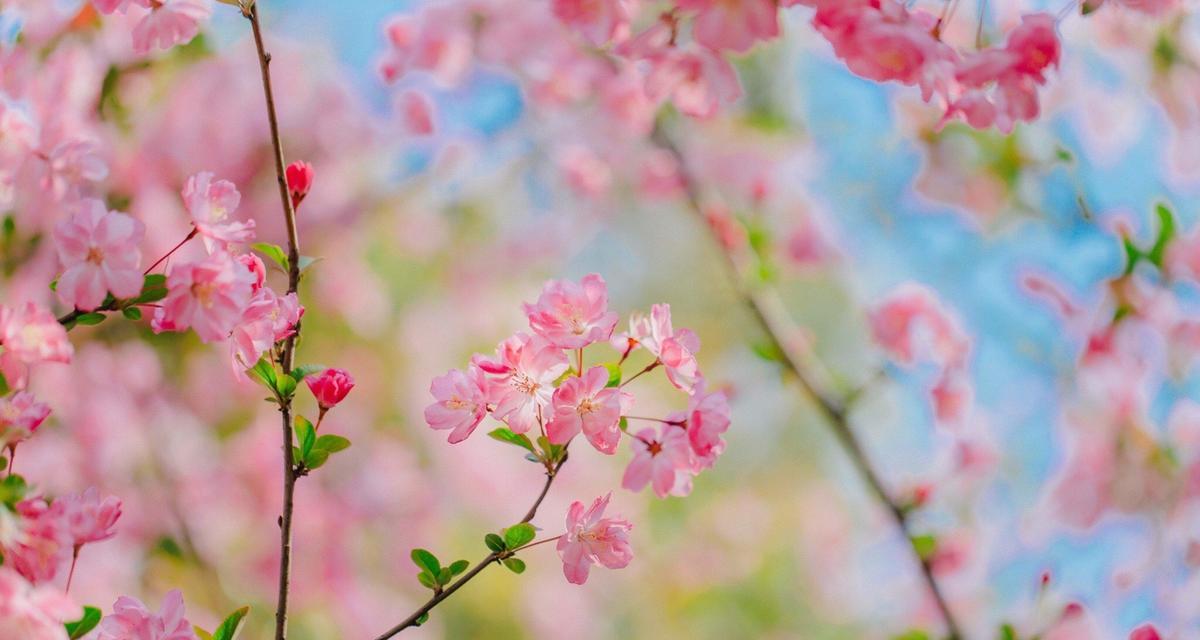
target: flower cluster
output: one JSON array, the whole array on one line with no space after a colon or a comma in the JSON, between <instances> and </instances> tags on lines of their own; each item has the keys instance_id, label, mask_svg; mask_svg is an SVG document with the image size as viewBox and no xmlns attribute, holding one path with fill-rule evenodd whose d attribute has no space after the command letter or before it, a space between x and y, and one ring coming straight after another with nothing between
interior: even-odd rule
<instances>
[{"instance_id":1,"label":"flower cluster","mask_svg":"<svg viewBox=\"0 0 1200 640\"><path fill-rule=\"evenodd\" d=\"M132 31L133 50L139 54L149 53L153 48L166 49L191 41L199 32L201 24L210 17L212 10L209 0L93 0L95 7L104 14L122 13L141 16Z\"/></svg>"},{"instance_id":2,"label":"flower cluster","mask_svg":"<svg viewBox=\"0 0 1200 640\"><path fill-rule=\"evenodd\" d=\"M600 453L614 455L623 436L627 436L634 453L621 485L636 492L650 484L658 497L689 494L692 476L711 466L726 446L722 436L730 424L728 401L723 392L708 392L696 358L700 340L690 330L673 328L668 304L655 305L649 315L632 315L627 333L614 334L619 315L609 310L607 287L601 275L589 274L580 281L548 281L537 301L524 306L532 333L519 332L499 344L495 356L475 355L466 370L453 370L433 380L430 391L436 400L425 409L425 419L432 429L448 431L451 444L465 440L488 415L505 425L489 435L525 448L549 470L562 459L569 444L580 435ZM601 519L608 498L596 502L586 513L578 502L568 519L568 534L559 543L569 581L582 582L588 575L581 556L615 569L628 563L629 555L624 536L628 523ZM626 389L630 381L661 368L670 384L690 397L686 410L660 419L629 415L636 398ZM611 360L586 367L585 349L606 345L616 348ZM624 368L639 349L648 353L649 362L632 376L624 379ZM630 420L658 423L658 428L629 429ZM582 550L599 546L609 550L588 555ZM591 541L591 546L577 547L578 540Z\"/></svg>"}]
</instances>

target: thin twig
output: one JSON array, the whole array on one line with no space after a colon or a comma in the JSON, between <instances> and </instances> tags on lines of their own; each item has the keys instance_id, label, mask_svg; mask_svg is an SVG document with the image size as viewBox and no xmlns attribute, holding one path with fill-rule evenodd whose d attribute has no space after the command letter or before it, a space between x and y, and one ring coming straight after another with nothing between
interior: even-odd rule
<instances>
[{"instance_id":1,"label":"thin twig","mask_svg":"<svg viewBox=\"0 0 1200 640\"><path fill-rule=\"evenodd\" d=\"M814 376L795 353L785 343L781 336L785 334L787 321L773 312L773 308L761 292L746 286L735 257L723 248L719 238L715 238L731 282L737 294L781 356L782 363L793 375L805 393L814 401L829 427L874 495L894 520L896 526L909 544L924 581L940 612L950 640L959 640L963 635L934 577L929 560L919 552L915 546L907 512L889 494L879 474L873 466L851 426L846 404L819 386ZM655 128L651 138L658 146L672 155L676 161L684 188L687 205L700 219L706 228L713 232L704 215L699 185L689 170L683 153L660 125Z\"/></svg>"},{"instance_id":2,"label":"thin twig","mask_svg":"<svg viewBox=\"0 0 1200 640\"><path fill-rule=\"evenodd\" d=\"M272 151L277 181L283 208L288 238L288 294L297 292L300 278L299 257L299 242L294 205L289 194L285 171L284 155L270 73L271 55L265 50L261 29L258 2L251 0L249 6L243 5L242 12L251 25L259 63L272 143ZM295 485L297 478L295 461L293 457L292 411L290 398L284 397L279 402L282 422L283 492L282 514L279 519L280 533L280 557L275 634L276 640L285 640L287 629L287 613L291 562L292 530ZM291 375L300 326L297 322L294 333L286 339L279 361L284 375Z\"/></svg>"},{"instance_id":3,"label":"thin twig","mask_svg":"<svg viewBox=\"0 0 1200 640\"><path fill-rule=\"evenodd\" d=\"M435 607L479 574L490 565L510 556L518 550L527 548L539 543L535 542L515 550L507 550L500 552L493 552L481 560L460 578L439 592L405 619L374 640L387 640L408 628L420 625L419 621ZM519 523L529 523L535 516L537 511L547 495L552 484L567 459L565 451L563 457L552 470L547 472L546 480L540 493L533 504Z\"/></svg>"}]
</instances>

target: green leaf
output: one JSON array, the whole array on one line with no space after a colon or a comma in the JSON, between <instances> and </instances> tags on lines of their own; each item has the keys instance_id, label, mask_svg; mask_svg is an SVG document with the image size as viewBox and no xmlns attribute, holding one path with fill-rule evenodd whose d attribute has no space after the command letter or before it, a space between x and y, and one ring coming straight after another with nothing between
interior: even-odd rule
<instances>
[{"instance_id":1,"label":"green leaf","mask_svg":"<svg viewBox=\"0 0 1200 640\"><path fill-rule=\"evenodd\" d=\"M295 419L294 427L297 438L298 446L302 455L301 458L306 458L313 449L316 439L315 429L310 421L304 417L297 415Z\"/></svg>"},{"instance_id":2,"label":"green leaf","mask_svg":"<svg viewBox=\"0 0 1200 640\"><path fill-rule=\"evenodd\" d=\"M414 548L411 553L411 557L414 563L420 568L428 572L431 577L439 574L441 570L440 564L437 558L432 553L427 550L419 548Z\"/></svg>"},{"instance_id":3,"label":"green leaf","mask_svg":"<svg viewBox=\"0 0 1200 640\"><path fill-rule=\"evenodd\" d=\"M436 588L436 583L433 577L427 571L422 571L417 574L417 578L420 583L427 588L432 589Z\"/></svg>"},{"instance_id":4,"label":"green leaf","mask_svg":"<svg viewBox=\"0 0 1200 640\"><path fill-rule=\"evenodd\" d=\"M212 640L212 635L198 626L193 624L193 630L197 636L198 640Z\"/></svg>"},{"instance_id":5,"label":"green leaf","mask_svg":"<svg viewBox=\"0 0 1200 640\"><path fill-rule=\"evenodd\" d=\"M521 523L507 528L504 532L504 540L505 544L508 549L516 549L532 541L536 536L536 530L530 523Z\"/></svg>"},{"instance_id":6,"label":"green leaf","mask_svg":"<svg viewBox=\"0 0 1200 640\"><path fill-rule=\"evenodd\" d=\"M1176 228L1174 216L1170 209L1165 204L1157 204L1156 211L1159 221L1159 230L1154 244L1146 255L1147 259L1161 270L1164 266L1164 260L1167 247L1176 234Z\"/></svg>"},{"instance_id":7,"label":"green leaf","mask_svg":"<svg viewBox=\"0 0 1200 640\"><path fill-rule=\"evenodd\" d=\"M429 620L429 612L421 615L415 622L415 626L421 626Z\"/></svg>"},{"instance_id":8,"label":"green leaf","mask_svg":"<svg viewBox=\"0 0 1200 640\"><path fill-rule=\"evenodd\" d=\"M351 444L349 440L341 436L330 434L326 434L317 438L315 445L315 449L322 450L332 453L338 452L349 448Z\"/></svg>"},{"instance_id":9,"label":"green leaf","mask_svg":"<svg viewBox=\"0 0 1200 640\"><path fill-rule=\"evenodd\" d=\"M212 640L235 640L243 629L246 621L245 619L249 611L249 606L243 606L232 613L219 625L212 635Z\"/></svg>"},{"instance_id":10,"label":"green leaf","mask_svg":"<svg viewBox=\"0 0 1200 640\"><path fill-rule=\"evenodd\" d=\"M628 421L626 417L622 416L619 421L618 425L620 430L624 432L628 432Z\"/></svg>"},{"instance_id":11,"label":"green leaf","mask_svg":"<svg viewBox=\"0 0 1200 640\"><path fill-rule=\"evenodd\" d=\"M892 640L932 640L927 632L920 630L911 630L896 636Z\"/></svg>"},{"instance_id":12,"label":"green leaf","mask_svg":"<svg viewBox=\"0 0 1200 640\"><path fill-rule=\"evenodd\" d=\"M127 319L136 321L142 319L142 314L141 310L137 307L133 306L129 306L122 309L122 313Z\"/></svg>"},{"instance_id":13,"label":"green leaf","mask_svg":"<svg viewBox=\"0 0 1200 640\"><path fill-rule=\"evenodd\" d=\"M75 321L78 324L88 326L100 324L106 317L103 313L91 312L89 313L85 313L77 317Z\"/></svg>"},{"instance_id":14,"label":"green leaf","mask_svg":"<svg viewBox=\"0 0 1200 640\"><path fill-rule=\"evenodd\" d=\"M532 453L536 453L532 443L528 437L523 434L517 434L505 427L500 427L488 433L488 436L496 440L524 448Z\"/></svg>"},{"instance_id":15,"label":"green leaf","mask_svg":"<svg viewBox=\"0 0 1200 640\"><path fill-rule=\"evenodd\" d=\"M274 388L280 397L287 400L293 396L297 387L298 383L295 379L290 376L279 376L276 380Z\"/></svg>"},{"instance_id":16,"label":"green leaf","mask_svg":"<svg viewBox=\"0 0 1200 640\"><path fill-rule=\"evenodd\" d=\"M505 567L517 574L523 573L526 569L526 565L524 561L518 558L510 557L502 561Z\"/></svg>"},{"instance_id":17,"label":"green leaf","mask_svg":"<svg viewBox=\"0 0 1200 640\"><path fill-rule=\"evenodd\" d=\"M320 449L313 449L304 459L304 465L309 469L317 469L324 465L327 461L330 454L328 451Z\"/></svg>"},{"instance_id":18,"label":"green leaf","mask_svg":"<svg viewBox=\"0 0 1200 640\"><path fill-rule=\"evenodd\" d=\"M505 550L505 542L500 536L494 533L490 533L485 536L485 545L493 552L498 553Z\"/></svg>"},{"instance_id":19,"label":"green leaf","mask_svg":"<svg viewBox=\"0 0 1200 640\"><path fill-rule=\"evenodd\" d=\"M102 613L98 608L85 605L83 615L79 620L71 622L65 623L65 628L69 638L75 640L82 637L96 627L99 623L102 617Z\"/></svg>"},{"instance_id":20,"label":"green leaf","mask_svg":"<svg viewBox=\"0 0 1200 640\"><path fill-rule=\"evenodd\" d=\"M4 375L0 372L0 395L6 395L10 392L10 388Z\"/></svg>"},{"instance_id":21,"label":"green leaf","mask_svg":"<svg viewBox=\"0 0 1200 640\"><path fill-rule=\"evenodd\" d=\"M326 366L309 364L310 365L302 365L293 369L290 374L292 378L299 382L309 375L325 370Z\"/></svg>"},{"instance_id":22,"label":"green leaf","mask_svg":"<svg viewBox=\"0 0 1200 640\"><path fill-rule=\"evenodd\" d=\"M929 560L937 550L937 540L935 536L926 534L927 535L917 535L911 537L911 543L913 548L919 556L924 560Z\"/></svg>"},{"instance_id":23,"label":"green leaf","mask_svg":"<svg viewBox=\"0 0 1200 640\"><path fill-rule=\"evenodd\" d=\"M448 567L452 575L456 576L461 574L469 568L470 564L468 560L462 559L454 562Z\"/></svg>"},{"instance_id":24,"label":"green leaf","mask_svg":"<svg viewBox=\"0 0 1200 640\"><path fill-rule=\"evenodd\" d=\"M23 477L15 473L5 476L0 482L0 502L11 508L17 503L23 500L28 490L28 487Z\"/></svg>"},{"instance_id":25,"label":"green leaf","mask_svg":"<svg viewBox=\"0 0 1200 640\"><path fill-rule=\"evenodd\" d=\"M157 302L167 296L168 292L166 285L166 276L162 274L147 274L144 279L142 291L138 297L134 298L133 303L137 304Z\"/></svg>"},{"instance_id":26,"label":"green leaf","mask_svg":"<svg viewBox=\"0 0 1200 640\"><path fill-rule=\"evenodd\" d=\"M273 261L286 273L289 271L289 267L287 255L280 246L269 243L254 243L250 247Z\"/></svg>"},{"instance_id":27,"label":"green leaf","mask_svg":"<svg viewBox=\"0 0 1200 640\"><path fill-rule=\"evenodd\" d=\"M551 462L559 460L565 451L565 447L562 445L551 444L546 436L539 436L537 440L538 444L546 454Z\"/></svg>"},{"instance_id":28,"label":"green leaf","mask_svg":"<svg viewBox=\"0 0 1200 640\"><path fill-rule=\"evenodd\" d=\"M274 367L269 361L264 358L260 358L258 362L251 368L248 371L252 376L261 382L269 389L275 390L276 380L276 372Z\"/></svg>"},{"instance_id":29,"label":"green leaf","mask_svg":"<svg viewBox=\"0 0 1200 640\"><path fill-rule=\"evenodd\" d=\"M448 585L451 581L453 577L452 573L448 567L443 567L438 575L438 583L443 586Z\"/></svg>"},{"instance_id":30,"label":"green leaf","mask_svg":"<svg viewBox=\"0 0 1200 640\"><path fill-rule=\"evenodd\" d=\"M620 365L612 362L602 363L602 365L608 370L609 376L606 387L618 387L622 380L622 371Z\"/></svg>"},{"instance_id":31,"label":"green leaf","mask_svg":"<svg viewBox=\"0 0 1200 640\"><path fill-rule=\"evenodd\" d=\"M1018 640L1015 629L1010 623L1005 623L1000 627L999 634L999 640Z\"/></svg>"}]
</instances>

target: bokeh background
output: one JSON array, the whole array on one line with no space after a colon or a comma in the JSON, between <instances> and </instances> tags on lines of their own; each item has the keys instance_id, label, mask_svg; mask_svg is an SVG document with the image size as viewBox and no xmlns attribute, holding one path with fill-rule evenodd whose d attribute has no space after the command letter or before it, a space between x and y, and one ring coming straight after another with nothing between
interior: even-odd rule
<instances>
[{"instance_id":1,"label":"bokeh background","mask_svg":"<svg viewBox=\"0 0 1200 640\"><path fill-rule=\"evenodd\" d=\"M573 134L571 121L544 116L504 68L474 68L454 87L417 75L400 83L429 93L436 106L437 132L422 138L405 134L375 64L386 48L382 26L390 16L418 11L421 3L384 0L261 0L271 42L287 153L317 166L317 183L301 214L303 253L322 257L301 291L307 310L300 359L351 369L360 385L326 424L356 443L298 489L294 639L357 638L384 630L425 600L407 553L415 546L436 550L442 558L484 556L483 535L519 517L542 484L539 468L481 434L453 447L423 424L429 381L525 325L519 303L534 300L544 279L602 273L622 316L663 300L702 339L701 367L734 398L728 450L686 498L661 500L617 488L628 450L612 458L581 452L566 468L534 523L554 531L569 503L614 489L613 508L634 522L635 563L621 571L594 570L586 587L568 585L549 546L530 552L524 576L491 570L443 605L413 638L887 638L938 620L926 604L908 550L796 386L755 351L765 340L734 295L704 226L674 201L618 187L599 197L565 186L553 149ZM1058 523L1046 493L1065 462L1063 414L1083 339L1021 285L1031 272L1056 280L1083 306L1098 305L1124 260L1114 220L1149 238L1153 203L1170 202L1185 228L1195 219L1195 148L1156 94L1154 36L1168 29L1183 43L1196 37L1190 18L1169 26L1124 11L1063 19L1064 64L1050 82L1043 119L1008 136L953 125L935 133L936 118L911 92L857 79L831 56L799 8L787 13L784 36L736 62L748 94L735 114L707 122L680 121L680 134L706 157L700 175L716 200L744 208L750 183L769 192L764 215L782 245L774 283L834 389L866 388L852 415L870 456L895 490L945 481L917 525L961 546L962 556L940 579L976 638L1006 620L1025 625L1066 600L1085 603L1108 638L1151 618L1173 622L1181 638L1195 637L1195 621L1176 602L1195 592L1189 569L1154 554L1167 535L1157 519L1113 514L1085 531ZM204 627L237 604L252 604L251 638L265 637L273 605L278 479L277 414L230 371L227 354L186 337L117 325L80 330L77 364L38 382L57 391L47 436L24 447L17 465L55 491L94 483L125 498L124 535L84 553L73 595L103 604L128 591L154 599L171 586L183 587L193 620ZM204 42L173 53L152 69L123 75L114 114L115 190L147 225L151 256L173 245L188 227L176 190L186 176L207 169L238 183L263 240L281 242L255 63L244 20L219 6ZM937 291L973 339L969 370L977 396L972 417L952 436L935 427L926 393L933 371L889 366L871 345L864 308L907 280ZM1175 400L1197 394L1193 375L1156 381L1151 417L1162 425ZM966 479L956 470L963 441L987 453L987 469ZM1062 3L1013 2L987 12L988 27L1010 23L1019 12ZM647 410L681 408L663 380L645 385ZM951 33L974 35L974 3L964 3ZM9 296L44 287L32 273L5 285ZM785 246L802 229L816 235L817 251ZM1045 571L1054 576L1049 593L1038 587Z\"/></svg>"}]
</instances>

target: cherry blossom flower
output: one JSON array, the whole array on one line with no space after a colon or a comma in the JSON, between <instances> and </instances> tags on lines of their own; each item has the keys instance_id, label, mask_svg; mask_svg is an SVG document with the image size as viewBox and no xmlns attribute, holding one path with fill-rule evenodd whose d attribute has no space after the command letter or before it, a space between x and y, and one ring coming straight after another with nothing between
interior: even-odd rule
<instances>
[{"instance_id":1,"label":"cherry blossom flower","mask_svg":"<svg viewBox=\"0 0 1200 640\"><path fill-rule=\"evenodd\" d=\"M73 494L56 500L51 507L59 510L65 528L75 547L108 539L116 535L115 526L121 514L122 504L121 500L113 495L101 499L98 489L91 487L79 494Z\"/></svg>"},{"instance_id":2,"label":"cherry blossom flower","mask_svg":"<svg viewBox=\"0 0 1200 640\"><path fill-rule=\"evenodd\" d=\"M307 376L305 381L312 394L316 399L322 414L331 408L342 402L355 385L353 377L346 370L334 368L328 368L318 373Z\"/></svg>"},{"instance_id":3,"label":"cherry blossom flower","mask_svg":"<svg viewBox=\"0 0 1200 640\"><path fill-rule=\"evenodd\" d=\"M134 53L146 54L153 48L168 49L178 44L187 44L199 33L200 23L209 18L212 9L210 3L205 0L151 0L150 10L132 30Z\"/></svg>"},{"instance_id":4,"label":"cherry blossom flower","mask_svg":"<svg viewBox=\"0 0 1200 640\"><path fill-rule=\"evenodd\" d=\"M256 279L246 266L223 251L216 251L203 260L191 263L174 263L167 274L168 295L156 310L151 326L156 332L185 330L191 327L204 342L218 341L227 338L243 317L244 310L251 300L251 291Z\"/></svg>"},{"instance_id":5,"label":"cherry blossom flower","mask_svg":"<svg viewBox=\"0 0 1200 640\"><path fill-rule=\"evenodd\" d=\"M696 386L695 391L689 399L688 411L684 414L688 438L695 458L697 470L711 467L719 455L724 451L725 442L721 435L728 430L731 422L729 404L725 393L721 391L706 392L704 379L701 379Z\"/></svg>"},{"instance_id":6,"label":"cherry blossom flower","mask_svg":"<svg viewBox=\"0 0 1200 640\"><path fill-rule=\"evenodd\" d=\"M673 50L656 56L651 60L653 67L646 79L646 93L653 101L660 101L669 97L677 108L686 115L700 119L710 118L717 114L721 108L735 102L741 95L741 87L734 69L726 59L706 49L698 49L689 51Z\"/></svg>"},{"instance_id":7,"label":"cherry blossom flower","mask_svg":"<svg viewBox=\"0 0 1200 640\"><path fill-rule=\"evenodd\" d=\"M620 28L628 24L628 14L621 0L552 0L551 5L554 16L564 24L576 31L593 45L601 45L612 40Z\"/></svg>"},{"instance_id":8,"label":"cherry blossom flower","mask_svg":"<svg viewBox=\"0 0 1200 640\"><path fill-rule=\"evenodd\" d=\"M80 201L78 210L70 220L61 221L56 225L54 234L59 258L65 270L59 278L56 288L57 295L65 304L84 311L91 311L101 306L109 292L117 299L136 297L142 290L143 275L140 269L141 254L139 247L146 229L141 222L125 214L108 211L103 202L93 199Z\"/></svg>"},{"instance_id":9,"label":"cherry blossom flower","mask_svg":"<svg viewBox=\"0 0 1200 640\"><path fill-rule=\"evenodd\" d=\"M651 428L642 429L630 441L635 454L627 467L622 480L622 487L632 491L639 491L650 483L657 497L664 498L669 495L684 496L690 494L695 463L687 431L676 424L664 424L660 436Z\"/></svg>"},{"instance_id":10,"label":"cherry blossom flower","mask_svg":"<svg viewBox=\"0 0 1200 640\"><path fill-rule=\"evenodd\" d=\"M31 497L16 503L15 509L20 525L20 533L0 550L5 559L5 565L10 567L34 584L44 583L54 579L71 542L59 510L53 508L41 497Z\"/></svg>"},{"instance_id":11,"label":"cherry blossom flower","mask_svg":"<svg viewBox=\"0 0 1200 640\"><path fill-rule=\"evenodd\" d=\"M286 168L285 173L288 189L292 199L293 207L298 207L311 189L315 176L315 171L312 165L304 161L295 161Z\"/></svg>"},{"instance_id":12,"label":"cherry blossom flower","mask_svg":"<svg viewBox=\"0 0 1200 640\"><path fill-rule=\"evenodd\" d=\"M213 180L214 174L206 171L189 177L181 193L186 207L209 252L227 248L230 244L245 243L254 239L255 222L251 220L237 222L228 220L229 216L238 208L241 196L234 184L226 180Z\"/></svg>"},{"instance_id":13,"label":"cherry blossom flower","mask_svg":"<svg viewBox=\"0 0 1200 640\"><path fill-rule=\"evenodd\" d=\"M35 587L18 574L6 567L0 567L0 640L67 640L68 636L63 626L65 622L78 619L82 614L83 610L58 589L48 585Z\"/></svg>"},{"instance_id":14,"label":"cherry blossom flower","mask_svg":"<svg viewBox=\"0 0 1200 640\"><path fill-rule=\"evenodd\" d=\"M295 334L295 327L304 313L304 308L299 304L297 295L292 292L281 297L268 287L262 285L261 272L255 271L263 265L260 260L252 266L251 272L259 279L252 297L243 314L242 319L232 331L231 338L232 362L236 372L253 366L261 356L277 343Z\"/></svg>"},{"instance_id":15,"label":"cherry blossom flower","mask_svg":"<svg viewBox=\"0 0 1200 640\"><path fill-rule=\"evenodd\" d=\"M180 590L172 590L166 594L159 612L153 614L140 600L127 596L120 596L114 604L112 613L100 622L98 640L195 640L196 636L191 624L186 618L183 598Z\"/></svg>"},{"instance_id":16,"label":"cherry blossom flower","mask_svg":"<svg viewBox=\"0 0 1200 640\"><path fill-rule=\"evenodd\" d=\"M613 340L622 342L629 338L652 353L665 368L667 376L673 385L683 391L691 393L700 377L698 365L695 355L699 350L700 346L699 338L688 329L675 330L672 325L669 304L657 304L652 307L650 315L632 314L630 318L630 330L627 336L619 336Z\"/></svg>"},{"instance_id":17,"label":"cherry blossom flower","mask_svg":"<svg viewBox=\"0 0 1200 640\"><path fill-rule=\"evenodd\" d=\"M580 349L593 343L609 340L619 318L617 313L608 310L608 297L606 283L599 274L588 274L578 283L565 280L550 281L545 286L536 304L525 304L524 309L533 331L554 346L563 349Z\"/></svg>"},{"instance_id":18,"label":"cherry blossom flower","mask_svg":"<svg viewBox=\"0 0 1200 640\"><path fill-rule=\"evenodd\" d=\"M555 382L568 368L567 358L563 352L539 336L518 333L499 345L495 360L482 357L475 358L475 364L488 374L489 386L489 396L496 404L492 414L498 419L505 422L514 433L524 433L543 420L543 411L550 406Z\"/></svg>"},{"instance_id":19,"label":"cherry blossom flower","mask_svg":"<svg viewBox=\"0 0 1200 640\"><path fill-rule=\"evenodd\" d=\"M609 375L606 367L591 367L581 377L571 376L553 393L553 411L546 427L547 436L552 444L565 444L581 431L598 451L609 455L614 454L621 435L619 424L621 409L620 389L607 387Z\"/></svg>"},{"instance_id":20,"label":"cherry blossom flower","mask_svg":"<svg viewBox=\"0 0 1200 640\"><path fill-rule=\"evenodd\" d=\"M70 362L73 350L65 329L49 311L32 302L14 309L0 305L0 343L3 347L0 357L0 370L11 387L20 388L25 386L29 366L43 362Z\"/></svg>"},{"instance_id":21,"label":"cherry blossom flower","mask_svg":"<svg viewBox=\"0 0 1200 640\"><path fill-rule=\"evenodd\" d=\"M570 505L566 519L566 533L557 541L557 550L563 562L564 575L570 583L580 585L585 584L592 564L598 564L610 569L622 569L632 561L633 555L628 539L632 524L625 520L617 518L607 518L603 516L611 497L610 493L596 500L586 510L583 502L575 501Z\"/></svg>"},{"instance_id":22,"label":"cherry blossom flower","mask_svg":"<svg viewBox=\"0 0 1200 640\"><path fill-rule=\"evenodd\" d=\"M451 370L446 374L433 379L430 390L436 401L425 408L424 415L427 424L434 430L450 430L448 441L452 443L458 443L468 438L487 413L487 402L488 387L484 372L477 367L471 365L465 373L460 370Z\"/></svg>"},{"instance_id":23,"label":"cherry blossom flower","mask_svg":"<svg viewBox=\"0 0 1200 640\"><path fill-rule=\"evenodd\" d=\"M715 50L727 50L740 53L749 50L757 41L773 39L779 35L778 8L774 0L675 0L680 9L698 12L693 23L693 34L698 43Z\"/></svg>"},{"instance_id":24,"label":"cherry blossom flower","mask_svg":"<svg viewBox=\"0 0 1200 640\"><path fill-rule=\"evenodd\" d=\"M30 437L33 433L50 414L50 407L43 402L38 402L32 394L24 391L19 391L6 398L0 399L0 447L12 447Z\"/></svg>"}]
</instances>

